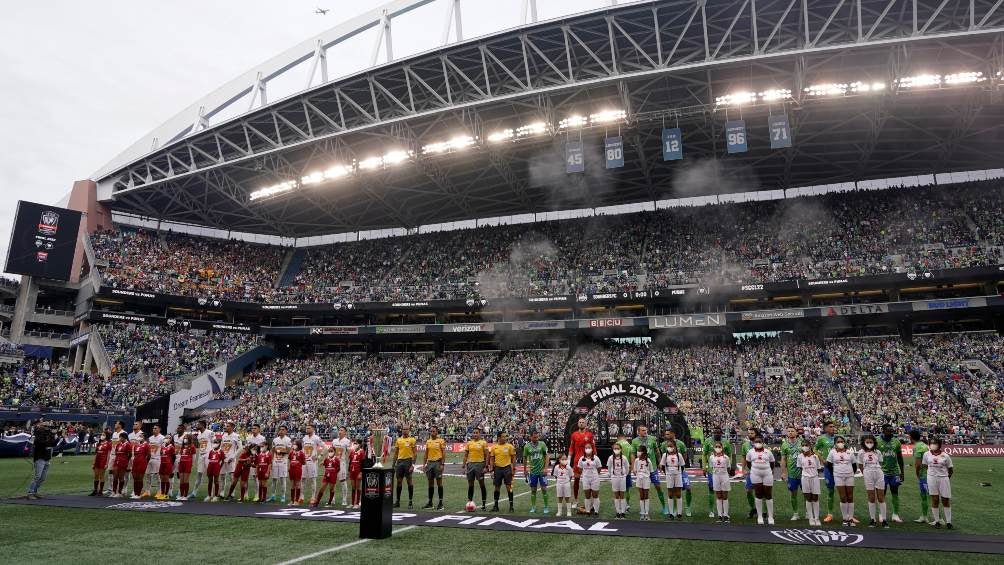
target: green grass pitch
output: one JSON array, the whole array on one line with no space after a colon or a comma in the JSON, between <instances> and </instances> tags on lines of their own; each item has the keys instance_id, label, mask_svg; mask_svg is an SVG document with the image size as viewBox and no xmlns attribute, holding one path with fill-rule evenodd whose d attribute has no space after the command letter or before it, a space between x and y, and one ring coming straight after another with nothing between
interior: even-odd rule
<instances>
[{"instance_id":1,"label":"green grass pitch","mask_svg":"<svg viewBox=\"0 0 1004 565\"><path fill-rule=\"evenodd\" d=\"M357 540L357 524L200 516L0 505L0 563L128 563L143 559L158 563L278 563ZM532 562L594 563L739 562L747 563L808 562L815 564L865 562L908 563L988 563L998 558L984 555L918 551L903 551L605 537L417 527L387 540L371 541L317 557L307 562L459 563ZM1004 459L958 458L953 486L954 521L959 533L1000 534L1004 529L1004 500L997 477L1004 468ZM91 489L90 457L54 459L42 494L84 494ZM0 497L23 496L31 469L25 459L1 459L0 464ZM928 526L911 523L919 511L918 493L911 466L907 468L907 483L901 491L901 514L906 523L893 526L905 530L931 530ZM448 476L446 487L447 509L456 513L465 503L466 480ZM702 482L693 484L693 521L708 521L707 488ZM778 526L790 523L789 495L781 482L774 485ZM731 499L734 522L745 525L746 499L741 484L734 484ZM514 486L517 513L526 514L530 504L527 485L519 480ZM425 503L426 480L416 473L415 507ZM608 483L602 483L602 515L613 519ZM859 479L856 516L867 518L866 500ZM931 545L936 544L943 531L931 531ZM637 511L637 494L632 494L633 512ZM805 512L800 498L798 511Z\"/></svg>"}]
</instances>

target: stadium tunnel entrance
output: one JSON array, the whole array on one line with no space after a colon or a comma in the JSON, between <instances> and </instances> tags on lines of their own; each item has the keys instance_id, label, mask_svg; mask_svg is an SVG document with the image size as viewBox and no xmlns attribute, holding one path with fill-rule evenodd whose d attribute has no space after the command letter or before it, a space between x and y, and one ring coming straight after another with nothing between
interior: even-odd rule
<instances>
[{"instance_id":1,"label":"stadium tunnel entrance","mask_svg":"<svg viewBox=\"0 0 1004 565\"><path fill-rule=\"evenodd\" d=\"M650 384L629 380L604 383L589 391L576 403L568 417L563 436L564 443L560 452L567 451L570 435L576 429L578 419L582 417L588 418L599 405L607 401L617 399L640 401L650 404L656 410L655 421L634 417L624 414L601 412L597 414L594 432L596 436L598 454L604 461L619 433L623 431L629 440L637 435L636 431L639 425L648 425L650 435L655 435L661 440L662 433L667 429L673 429L678 439L683 441L687 446L691 445L690 429L683 414L669 395Z\"/></svg>"}]
</instances>

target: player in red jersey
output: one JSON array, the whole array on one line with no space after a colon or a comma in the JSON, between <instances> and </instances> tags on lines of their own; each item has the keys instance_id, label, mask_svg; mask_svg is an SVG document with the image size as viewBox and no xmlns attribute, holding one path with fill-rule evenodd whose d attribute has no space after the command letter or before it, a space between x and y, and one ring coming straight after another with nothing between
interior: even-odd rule
<instances>
[{"instance_id":1,"label":"player in red jersey","mask_svg":"<svg viewBox=\"0 0 1004 565\"><path fill-rule=\"evenodd\" d=\"M114 452L114 460L113 467L114 473L112 497L119 498L123 497L123 490L126 482L125 477L131 457L132 447L128 439L128 433L122 431L119 435L119 442L115 445Z\"/></svg>"},{"instance_id":2,"label":"player in red jersey","mask_svg":"<svg viewBox=\"0 0 1004 565\"><path fill-rule=\"evenodd\" d=\"M144 478L151 454L151 446L147 441L144 433L140 431L134 434L135 443L132 447L132 473L134 489L134 494L130 497L133 499L138 499L142 498Z\"/></svg>"},{"instance_id":3,"label":"player in red jersey","mask_svg":"<svg viewBox=\"0 0 1004 565\"><path fill-rule=\"evenodd\" d=\"M293 448L289 455L289 476L291 484L291 505L295 505L300 503L300 497L302 490L301 484L304 466L306 463L306 456L303 450L302 441L298 439L293 442Z\"/></svg>"},{"instance_id":4,"label":"player in red jersey","mask_svg":"<svg viewBox=\"0 0 1004 565\"><path fill-rule=\"evenodd\" d=\"M89 496L98 496L104 491L105 475L112 449L111 435L111 431L105 431L103 437L96 446L94 462L92 466L94 481L94 487Z\"/></svg>"},{"instance_id":5,"label":"player in red jersey","mask_svg":"<svg viewBox=\"0 0 1004 565\"><path fill-rule=\"evenodd\" d=\"M330 489L326 506L332 506L333 499L341 468L341 464L340 460L336 455L335 447L328 447L326 458L322 460L323 472L323 476L321 488L316 497L311 500L311 506L318 507L326 489Z\"/></svg>"},{"instance_id":6,"label":"player in red jersey","mask_svg":"<svg viewBox=\"0 0 1004 565\"><path fill-rule=\"evenodd\" d=\"M231 499L238 481L240 482L240 497L239 502L244 502L246 495L251 468L256 465L256 447L249 444L245 444L236 459L232 479L226 498Z\"/></svg>"},{"instance_id":7,"label":"player in red jersey","mask_svg":"<svg viewBox=\"0 0 1004 565\"><path fill-rule=\"evenodd\" d=\"M155 498L159 500L167 500L170 498L171 484L171 479L174 472L176 450L173 439L171 435L165 435L160 451L160 464L159 469L160 489Z\"/></svg>"},{"instance_id":8,"label":"player in red jersey","mask_svg":"<svg viewBox=\"0 0 1004 565\"><path fill-rule=\"evenodd\" d=\"M209 502L218 502L220 499L220 475L226 455L221 448L221 443L219 439L214 439L212 448L207 455L207 474L209 481L208 494L204 501Z\"/></svg>"},{"instance_id":9,"label":"player in red jersey","mask_svg":"<svg viewBox=\"0 0 1004 565\"><path fill-rule=\"evenodd\" d=\"M191 435L183 435L182 444L178 456L178 463L179 495L178 499L184 501L188 499L189 491L189 479L197 452L194 440Z\"/></svg>"},{"instance_id":10,"label":"player in red jersey","mask_svg":"<svg viewBox=\"0 0 1004 565\"><path fill-rule=\"evenodd\" d=\"M349 465L348 474L351 485L351 508L359 509L361 502L361 479L362 465L366 455L365 450L361 447L359 442L353 442L349 449Z\"/></svg>"},{"instance_id":11,"label":"player in red jersey","mask_svg":"<svg viewBox=\"0 0 1004 565\"><path fill-rule=\"evenodd\" d=\"M261 444L255 460L257 484L258 486L258 493L257 502L264 502L267 498L268 484L273 462L273 454L270 443L267 440Z\"/></svg>"},{"instance_id":12,"label":"player in red jersey","mask_svg":"<svg viewBox=\"0 0 1004 565\"><path fill-rule=\"evenodd\" d=\"M596 450L594 434L586 428L586 418L580 417L577 424L578 429L571 434L568 453L570 462L572 462L574 475L573 484L573 498L578 506L580 482L582 471L578 464L579 460L585 455L585 450L586 446L591 446L594 454ZM579 505L579 513L585 513L585 508Z\"/></svg>"}]
</instances>

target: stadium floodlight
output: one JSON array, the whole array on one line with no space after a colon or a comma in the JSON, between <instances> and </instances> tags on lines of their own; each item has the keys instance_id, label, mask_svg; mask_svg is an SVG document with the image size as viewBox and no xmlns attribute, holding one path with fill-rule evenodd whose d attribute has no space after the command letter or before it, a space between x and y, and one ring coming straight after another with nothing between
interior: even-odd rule
<instances>
[{"instance_id":1,"label":"stadium floodlight","mask_svg":"<svg viewBox=\"0 0 1004 565\"><path fill-rule=\"evenodd\" d=\"M963 84L968 84L984 82L986 79L983 72L979 71L970 71L944 75L944 83L952 85Z\"/></svg>"},{"instance_id":2,"label":"stadium floodlight","mask_svg":"<svg viewBox=\"0 0 1004 565\"><path fill-rule=\"evenodd\" d=\"M575 114L577 115L569 116L561 120L558 125L559 129L583 128L588 123L588 119L584 116Z\"/></svg>"},{"instance_id":3,"label":"stadium floodlight","mask_svg":"<svg viewBox=\"0 0 1004 565\"><path fill-rule=\"evenodd\" d=\"M494 132L488 135L487 140L491 143L499 143L503 142L510 141L514 138L515 132L511 129L507 129Z\"/></svg>"},{"instance_id":4,"label":"stadium floodlight","mask_svg":"<svg viewBox=\"0 0 1004 565\"><path fill-rule=\"evenodd\" d=\"M324 178L330 180L341 178L347 176L351 173L351 167L344 165L333 165L323 172Z\"/></svg>"},{"instance_id":5,"label":"stadium floodlight","mask_svg":"<svg viewBox=\"0 0 1004 565\"><path fill-rule=\"evenodd\" d=\"M516 129L516 139L537 135L541 135L547 132L548 128L547 124L544 122L536 122L524 125Z\"/></svg>"},{"instance_id":6,"label":"stadium floodlight","mask_svg":"<svg viewBox=\"0 0 1004 565\"><path fill-rule=\"evenodd\" d=\"M848 88L851 93L858 93L879 92L885 90L886 86L884 82L867 82L857 81L848 84Z\"/></svg>"},{"instance_id":7,"label":"stadium floodlight","mask_svg":"<svg viewBox=\"0 0 1004 565\"><path fill-rule=\"evenodd\" d=\"M284 182L254 191L249 194L249 200L254 201L263 198L290 191L296 188L297 185L295 181L284 181Z\"/></svg>"},{"instance_id":8,"label":"stadium floodlight","mask_svg":"<svg viewBox=\"0 0 1004 565\"><path fill-rule=\"evenodd\" d=\"M457 151L466 149L477 142L475 137L468 135L458 135L449 140L433 143L423 146L422 150L423 154L431 154L444 153L448 151Z\"/></svg>"},{"instance_id":9,"label":"stadium floodlight","mask_svg":"<svg viewBox=\"0 0 1004 565\"><path fill-rule=\"evenodd\" d=\"M903 77L897 80L898 86L902 89L939 86L941 85L942 79L941 75L931 74L922 74L908 77Z\"/></svg>"},{"instance_id":10,"label":"stadium floodlight","mask_svg":"<svg viewBox=\"0 0 1004 565\"><path fill-rule=\"evenodd\" d=\"M358 168L361 170L372 170L377 169L381 167L383 163L381 157L375 157L377 156L364 159L358 163Z\"/></svg>"},{"instance_id":11,"label":"stadium floodlight","mask_svg":"<svg viewBox=\"0 0 1004 565\"><path fill-rule=\"evenodd\" d=\"M382 159L382 163L386 166L399 164L409 160L412 155L412 151L394 150L385 154Z\"/></svg>"},{"instance_id":12,"label":"stadium floodlight","mask_svg":"<svg viewBox=\"0 0 1004 565\"><path fill-rule=\"evenodd\" d=\"M849 85L845 83L820 83L804 88L803 91L809 96L839 96L846 93Z\"/></svg>"},{"instance_id":13,"label":"stadium floodlight","mask_svg":"<svg viewBox=\"0 0 1004 565\"><path fill-rule=\"evenodd\" d=\"M491 143L498 143L512 140L515 134L514 130L510 129L504 129L506 130L497 131L492 133L488 135L487 140Z\"/></svg>"},{"instance_id":14,"label":"stadium floodlight","mask_svg":"<svg viewBox=\"0 0 1004 565\"><path fill-rule=\"evenodd\" d=\"M739 105L748 104L755 101L757 96L755 92L747 91L741 91L716 97L716 105Z\"/></svg>"},{"instance_id":15,"label":"stadium floodlight","mask_svg":"<svg viewBox=\"0 0 1004 565\"><path fill-rule=\"evenodd\" d=\"M626 119L626 111L619 109L606 109L592 114L588 117L591 124L598 124L614 122L624 120Z\"/></svg>"},{"instance_id":16,"label":"stadium floodlight","mask_svg":"<svg viewBox=\"0 0 1004 565\"><path fill-rule=\"evenodd\" d=\"M308 185L317 184L324 181L325 177L323 173L319 171L316 171L302 177L301 178L301 185Z\"/></svg>"},{"instance_id":17,"label":"stadium floodlight","mask_svg":"<svg viewBox=\"0 0 1004 565\"><path fill-rule=\"evenodd\" d=\"M782 100L791 98L791 89L771 89L759 93L760 98L765 101L771 101Z\"/></svg>"}]
</instances>

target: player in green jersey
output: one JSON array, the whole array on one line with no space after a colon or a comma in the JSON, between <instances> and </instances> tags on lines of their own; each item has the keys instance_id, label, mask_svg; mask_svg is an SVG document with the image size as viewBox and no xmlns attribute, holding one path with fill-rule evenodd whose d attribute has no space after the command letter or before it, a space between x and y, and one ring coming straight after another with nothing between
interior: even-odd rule
<instances>
[{"instance_id":1,"label":"player in green jersey","mask_svg":"<svg viewBox=\"0 0 1004 565\"><path fill-rule=\"evenodd\" d=\"M834 447L834 440L835 426L832 421L826 421L823 426L824 434L818 437L815 446L815 451L819 457L819 461L826 462L829 452ZM825 482L827 490L827 503L828 512L822 522L827 523L833 520L834 497L835 481L832 472L828 467L824 467L823 472Z\"/></svg>"},{"instance_id":2,"label":"player in green jersey","mask_svg":"<svg viewBox=\"0 0 1004 565\"><path fill-rule=\"evenodd\" d=\"M780 449L781 461L781 479L787 482L787 487L790 493L790 503L792 511L791 521L795 521L799 519L797 500L797 494L801 484L801 469L798 465L797 457L801 449L801 440L795 427L789 425L786 430L786 437L782 440Z\"/></svg>"},{"instance_id":3,"label":"player in green jersey","mask_svg":"<svg viewBox=\"0 0 1004 565\"><path fill-rule=\"evenodd\" d=\"M882 426L882 433L876 442L876 449L882 453L882 469L886 488L891 491L891 499L893 510L891 521L895 523L902 523L899 513L899 487L903 483L905 475L904 470L904 462L901 449L901 442L898 438L894 437L892 425L887 423Z\"/></svg>"},{"instance_id":4,"label":"player in green jersey","mask_svg":"<svg viewBox=\"0 0 1004 565\"><path fill-rule=\"evenodd\" d=\"M545 472L549 459L546 444L540 439L538 430L531 430L530 441L523 446L523 468L524 476L529 484L531 492L531 500L530 513L536 513L537 489L539 485L542 492L543 502L543 514L549 514L549 509L547 487Z\"/></svg>"},{"instance_id":5,"label":"player in green jersey","mask_svg":"<svg viewBox=\"0 0 1004 565\"><path fill-rule=\"evenodd\" d=\"M685 464L682 476L682 483L685 494L685 504L686 508L685 513L688 517L692 516L692 494L689 476L686 472L686 468L690 466L689 454L685 443L677 438L674 430L671 428L664 431L664 440L660 446L661 452L665 453L667 446L671 444L675 445L677 452L681 454L684 458Z\"/></svg>"},{"instance_id":6,"label":"player in green jersey","mask_svg":"<svg viewBox=\"0 0 1004 565\"><path fill-rule=\"evenodd\" d=\"M632 449L637 454L639 446L645 446L652 470L650 474L651 478L652 488L658 495L662 508L662 512L664 516L669 516L669 511L666 502L665 494L662 489L658 471L659 459L661 457L657 438L653 436L648 435L648 428L643 425L638 427L638 436L632 440Z\"/></svg>"},{"instance_id":7,"label":"player in green jersey","mask_svg":"<svg viewBox=\"0 0 1004 565\"><path fill-rule=\"evenodd\" d=\"M751 480L750 474L746 471L745 484L746 495L749 507L748 518L752 519L757 516L755 506L754 491L754 487ZM740 455L741 457L740 461L745 462L747 454L753 447L753 442L759 432L754 428L748 428L748 437L744 439L741 445Z\"/></svg>"},{"instance_id":8,"label":"player in green jersey","mask_svg":"<svg viewBox=\"0 0 1004 565\"><path fill-rule=\"evenodd\" d=\"M919 488L921 515L913 521L916 523L925 523L929 522L930 516L930 500L927 481L927 469L922 465L923 456L929 449L928 445L922 441L920 430L912 429L909 434L913 448L914 466Z\"/></svg>"},{"instance_id":9,"label":"player in green jersey","mask_svg":"<svg viewBox=\"0 0 1004 565\"><path fill-rule=\"evenodd\" d=\"M708 496L709 518L715 518L714 507L715 509L715 492L712 477L713 470L711 463L711 459L713 455L713 445L720 442L723 447L723 453L727 455L730 461L734 461L733 455L733 451L731 443L723 439L723 431L719 426L713 430L711 439L702 443L702 467L708 482Z\"/></svg>"},{"instance_id":10,"label":"player in green jersey","mask_svg":"<svg viewBox=\"0 0 1004 565\"><path fill-rule=\"evenodd\" d=\"M622 427L617 436L616 444L620 446L622 453L629 460L629 469L633 468L634 456L634 449L630 440L628 441ZM630 495L633 484L633 478L632 473L627 474L626 487L624 495L626 512L630 511Z\"/></svg>"}]
</instances>

